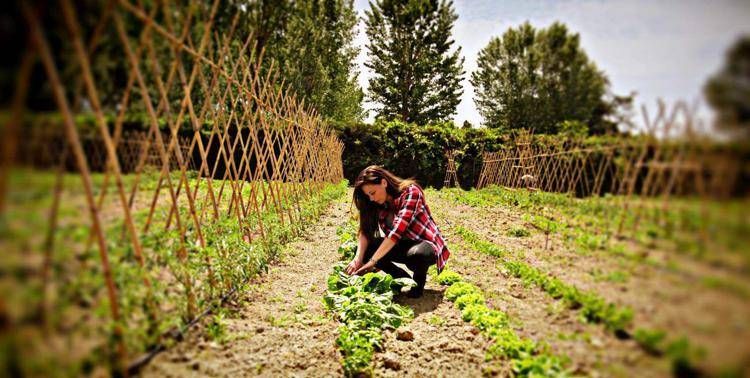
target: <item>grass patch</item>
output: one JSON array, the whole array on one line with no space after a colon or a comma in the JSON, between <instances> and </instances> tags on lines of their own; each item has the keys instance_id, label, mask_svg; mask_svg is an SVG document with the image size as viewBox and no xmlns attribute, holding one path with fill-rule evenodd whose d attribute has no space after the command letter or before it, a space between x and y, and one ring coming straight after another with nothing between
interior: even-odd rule
<instances>
[{"instance_id":1,"label":"grass patch","mask_svg":"<svg viewBox=\"0 0 750 378\"><path fill-rule=\"evenodd\" d=\"M733 293L738 296L742 298L746 299L750 298L750 292L747 287L742 285L737 282L728 280L718 277L710 276L701 278L701 284L706 287L710 288L714 288Z\"/></svg>"}]
</instances>

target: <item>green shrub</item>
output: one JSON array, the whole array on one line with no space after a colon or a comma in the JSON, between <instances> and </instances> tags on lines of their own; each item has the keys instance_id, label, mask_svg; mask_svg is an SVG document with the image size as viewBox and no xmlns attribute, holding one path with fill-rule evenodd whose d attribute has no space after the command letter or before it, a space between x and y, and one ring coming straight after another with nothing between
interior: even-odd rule
<instances>
[{"instance_id":1,"label":"green shrub","mask_svg":"<svg viewBox=\"0 0 750 378\"><path fill-rule=\"evenodd\" d=\"M453 149L461 187L472 187L476 181L482 166L481 155L483 151L497 151L507 137L495 130L490 129L458 128L451 122L423 125L419 125L397 121L388 121L379 119L372 124L338 124L333 126L344 145L343 163L345 176L351 183L355 180L358 173L367 166L373 164L380 164L402 177L414 177L424 186L443 187L446 160L444 154L446 149Z\"/></svg>"}]
</instances>

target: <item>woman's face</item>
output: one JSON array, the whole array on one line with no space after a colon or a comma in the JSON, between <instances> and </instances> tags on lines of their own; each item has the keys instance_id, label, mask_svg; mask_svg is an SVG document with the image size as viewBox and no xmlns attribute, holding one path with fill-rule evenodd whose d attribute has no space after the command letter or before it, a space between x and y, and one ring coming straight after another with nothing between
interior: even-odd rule
<instances>
[{"instance_id":1,"label":"woman's face","mask_svg":"<svg viewBox=\"0 0 750 378\"><path fill-rule=\"evenodd\" d=\"M362 185L362 190L369 200L378 204L381 205L385 204L387 197L387 193L386 189L387 185L387 181L382 178L379 184L366 184Z\"/></svg>"}]
</instances>

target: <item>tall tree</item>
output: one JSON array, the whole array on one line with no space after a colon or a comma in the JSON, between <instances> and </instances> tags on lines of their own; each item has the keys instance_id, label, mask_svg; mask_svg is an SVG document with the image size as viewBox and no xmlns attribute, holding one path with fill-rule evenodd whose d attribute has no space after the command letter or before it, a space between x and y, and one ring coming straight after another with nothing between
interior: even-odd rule
<instances>
[{"instance_id":1,"label":"tall tree","mask_svg":"<svg viewBox=\"0 0 750 378\"><path fill-rule=\"evenodd\" d=\"M724 67L708 80L704 88L704 93L709 103L717 114L715 127L720 131L729 132L744 138L750 138L750 35L746 35L735 42L727 53Z\"/></svg>"},{"instance_id":2,"label":"tall tree","mask_svg":"<svg viewBox=\"0 0 750 378\"><path fill-rule=\"evenodd\" d=\"M289 86L309 104L316 108L321 115L330 121L350 123L362 120L364 114L361 104L364 95L358 84L355 60L359 50L352 45L357 18L353 6L353 0L310 0L296 3L284 37L277 53L283 75Z\"/></svg>"},{"instance_id":3,"label":"tall tree","mask_svg":"<svg viewBox=\"0 0 750 378\"><path fill-rule=\"evenodd\" d=\"M588 133L592 135L611 134L617 132L625 133L631 131L635 127L633 120L635 113L633 104L637 93L633 92L627 95L618 95L608 91L594 109L592 113L592 121L589 122L588 129Z\"/></svg>"},{"instance_id":4,"label":"tall tree","mask_svg":"<svg viewBox=\"0 0 750 378\"><path fill-rule=\"evenodd\" d=\"M374 71L374 77L369 80L369 97L382 106L378 111L378 117L389 118L399 118L404 121L422 124L449 119L456 111L462 92L460 83L463 73L463 60L460 56L460 46L451 51L455 41L451 39L452 28L457 18L451 1L425 0L378 0L371 3L365 19L369 58L365 65Z\"/></svg>"},{"instance_id":5,"label":"tall tree","mask_svg":"<svg viewBox=\"0 0 750 378\"><path fill-rule=\"evenodd\" d=\"M314 0L302 1L280 0L262 0L251 2L236 0L223 0L225 6L221 8L218 19L227 25L234 14L241 13L238 36L243 41L248 34L253 36L254 51L247 51L257 58L263 50L262 73L267 73L272 61L281 81L283 79L287 88L308 105L312 106L325 120L337 122L355 122L363 119L362 100L364 95L357 82L356 59L359 50L352 45L357 19L352 0Z\"/></svg>"},{"instance_id":6,"label":"tall tree","mask_svg":"<svg viewBox=\"0 0 750 378\"><path fill-rule=\"evenodd\" d=\"M499 38L493 38L479 54L477 71L473 72L470 80L475 88L475 102L486 126L503 129L514 129L521 128L532 129L538 133L556 133L562 121L577 121L588 125L590 129L602 129L603 118L611 107L604 107L605 95L609 86L608 79L587 56L581 47L579 35L570 33L565 25L557 22L545 29L536 29L527 22L516 28L510 28Z\"/></svg>"}]
</instances>

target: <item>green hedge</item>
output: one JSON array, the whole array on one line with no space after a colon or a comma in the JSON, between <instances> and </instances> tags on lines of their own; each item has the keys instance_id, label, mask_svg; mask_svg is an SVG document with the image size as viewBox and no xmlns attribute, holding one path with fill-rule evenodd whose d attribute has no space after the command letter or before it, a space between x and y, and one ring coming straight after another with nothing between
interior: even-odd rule
<instances>
[{"instance_id":1,"label":"green hedge","mask_svg":"<svg viewBox=\"0 0 750 378\"><path fill-rule=\"evenodd\" d=\"M501 132L496 129L457 127L451 122L423 125L402 122L397 120L387 121L378 119L372 124L365 123L332 125L339 138L344 144L343 160L345 177L352 183L362 169L372 164L381 165L402 177L414 177L421 185L441 188L444 181L447 161L443 152L447 149L453 149L459 182L462 188L469 188L475 186L482 168L482 152L491 152L514 147L515 134L511 132ZM570 140L556 135L535 135L531 143L543 145L570 144ZM617 136L590 136L583 141L585 146L607 145L616 140Z\"/></svg>"},{"instance_id":2,"label":"green hedge","mask_svg":"<svg viewBox=\"0 0 750 378\"><path fill-rule=\"evenodd\" d=\"M482 152L494 152L502 149L513 148L515 136L513 132L502 132L487 128L458 128L452 122L424 125L419 125L397 121L376 120L373 124L360 123L332 125L344 145L343 159L344 175L352 184L361 170L371 164L381 165L402 177L414 177L422 186L443 187L447 163L444 153L445 149L454 149L457 172L460 186L466 189L476 186L482 166ZM561 150L576 147L589 148L623 143L623 138L628 138L632 144L645 143L648 138L641 136L618 135L589 136L577 143L567 135L533 135L532 145L558 146ZM736 161L747 162L750 155L750 143L731 141L727 143L708 141L699 147L707 153L720 151L737 157ZM740 195L748 191L749 173L743 169L729 195ZM585 196L594 183L581 180L573 191L578 195ZM589 164L596 166L607 154L599 150L588 157ZM605 174L603 188L606 193L611 187L612 174ZM651 147L648 158L653 156L655 150ZM615 159L609 164L618 164L619 160ZM673 146L682 142L669 141ZM641 171L643 177L648 173L645 169Z\"/></svg>"},{"instance_id":3,"label":"green hedge","mask_svg":"<svg viewBox=\"0 0 750 378\"><path fill-rule=\"evenodd\" d=\"M426 125L419 125L397 121L376 120L373 124L354 124L333 126L344 145L343 161L345 177L352 183L361 170L371 164L381 165L402 177L414 177L422 186L442 187L447 163L444 152L447 148L455 150L457 173L460 184L464 188L474 186L481 169L481 151L495 151L501 148L506 136L492 129L484 128L480 129L458 128L451 122Z\"/></svg>"},{"instance_id":4,"label":"green hedge","mask_svg":"<svg viewBox=\"0 0 750 378\"><path fill-rule=\"evenodd\" d=\"M344 145L343 161L345 177L352 183L361 170L370 164L379 164L403 177L413 177L423 186L442 187L446 168L445 149L454 149L459 183L463 189L475 186L482 167L482 152L491 152L513 147L514 132L500 132L494 129L482 128L457 127L451 122L423 125L394 121L377 120L373 123L339 124L331 125ZM700 148L707 153L720 151L736 156L735 161L744 162L750 160L750 143L742 141L705 141ZM61 128L62 116L58 113L26 114L22 128L27 131L33 128ZM632 143L646 142L645 136L627 136L621 135L588 136L584 139L581 147L604 146L622 142L622 138L630 138ZM126 115L123 126L123 130L149 130L149 117L146 113L132 112ZM568 135L534 135L532 145L554 145L571 148L574 144ZM76 114L75 121L82 136L94 136L99 132L92 113ZM730 194L735 196L747 193L750 189L750 170L742 169ZM218 120L205 119L200 127L206 143L214 122L223 122ZM193 137L193 127L187 117L183 121L178 134ZM587 159L594 166L606 155L602 152L596 152ZM105 116L109 128L113 131L116 115L110 114ZM8 112L0 112L0 132L9 117ZM582 180L575 190L578 195L588 195L584 189L585 184ZM606 191L611 185L611 175L605 175L603 187ZM160 118L158 122L161 130L168 130L166 119ZM192 158L199 163L200 155L196 150ZM679 141L667 141L671 144L679 144ZM104 167L92 167L97 171ZM594 183L588 183L588 187L592 187ZM618 164L617 158L612 164Z\"/></svg>"}]
</instances>

